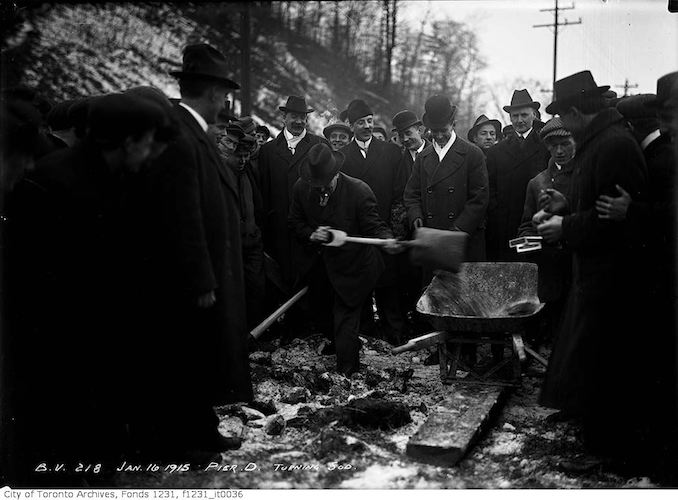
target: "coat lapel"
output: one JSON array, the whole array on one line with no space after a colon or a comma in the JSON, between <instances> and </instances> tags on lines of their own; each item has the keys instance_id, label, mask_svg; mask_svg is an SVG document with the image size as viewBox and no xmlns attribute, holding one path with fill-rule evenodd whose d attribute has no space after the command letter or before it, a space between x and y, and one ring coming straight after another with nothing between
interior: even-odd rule
<instances>
[{"instance_id":1,"label":"coat lapel","mask_svg":"<svg viewBox=\"0 0 678 500\"><path fill-rule=\"evenodd\" d=\"M301 141L297 145L295 149L295 154L293 155L288 151L290 154L290 160L288 168L294 167L305 155L311 146L309 137L308 132Z\"/></svg>"},{"instance_id":2,"label":"coat lapel","mask_svg":"<svg viewBox=\"0 0 678 500\"><path fill-rule=\"evenodd\" d=\"M429 186L432 186L440 182L446 178L454 174L462 165L466 154L466 148L459 138L458 140L457 138L443 159L437 166L429 179ZM433 156L436 161L438 159L437 154L433 150Z\"/></svg>"},{"instance_id":3,"label":"coat lapel","mask_svg":"<svg viewBox=\"0 0 678 500\"><path fill-rule=\"evenodd\" d=\"M275 150L277 154L289 164L293 156L287 145L287 142L284 136L284 131L282 131L276 139L276 146Z\"/></svg>"}]
</instances>

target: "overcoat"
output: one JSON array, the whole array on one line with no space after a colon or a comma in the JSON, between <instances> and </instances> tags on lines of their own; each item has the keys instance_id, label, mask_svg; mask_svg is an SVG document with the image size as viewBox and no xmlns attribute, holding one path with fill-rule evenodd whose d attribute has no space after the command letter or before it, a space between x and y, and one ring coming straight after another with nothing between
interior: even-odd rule
<instances>
[{"instance_id":1,"label":"overcoat","mask_svg":"<svg viewBox=\"0 0 678 500\"><path fill-rule=\"evenodd\" d=\"M304 250L305 259L302 274L311 269L317 258L322 259L332 286L344 303L350 307L358 307L372 291L384 267L381 252L375 246L352 243L347 243L339 247L329 247L309 242L309 236L320 226L327 226L344 231L350 236L357 236L381 238L392 238L392 233L379 216L375 196L367 184L340 172L336 188L325 207L319 205L318 192L300 179L294 186L293 201L289 217L289 225Z\"/></svg>"},{"instance_id":2,"label":"overcoat","mask_svg":"<svg viewBox=\"0 0 678 500\"><path fill-rule=\"evenodd\" d=\"M516 236L522 217L526 188L529 180L547 167L550 156L535 127L521 144L518 136L514 133L487 150L486 160L489 180L489 198L486 239L487 245L487 258L492 261L512 261L517 259L514 249L509 248L508 242Z\"/></svg>"},{"instance_id":3,"label":"overcoat","mask_svg":"<svg viewBox=\"0 0 678 500\"><path fill-rule=\"evenodd\" d=\"M560 245L551 245L543 242L543 248L538 251L524 254L527 260L537 263L539 267L538 278L538 296L542 302L551 302L565 297L570 284L571 255L570 251ZM529 181L526 192L523 214L517 237L539 235L532 221L532 217L539 211L539 198L541 190L549 188L555 189L570 199L570 186L574 163L571 161L558 170L552 157L550 158L548 168Z\"/></svg>"},{"instance_id":4,"label":"overcoat","mask_svg":"<svg viewBox=\"0 0 678 500\"><path fill-rule=\"evenodd\" d=\"M288 229L287 221L292 197L293 186L299 177L299 164L313 145L323 142L329 145L325 139L307 131L305 137L297 144L294 156L288 148L283 130L274 140L268 142L261 147L258 159L258 166L261 192L265 216L265 220L262 228L265 251L280 264L282 276L289 286L293 286L298 276L298 263L299 245Z\"/></svg>"},{"instance_id":5,"label":"overcoat","mask_svg":"<svg viewBox=\"0 0 678 500\"><path fill-rule=\"evenodd\" d=\"M424 226L440 229L465 231L470 236L465 260L474 261L483 260L485 253L484 228L486 211L488 202L488 178L484 157L480 149L458 136L441 162L432 145L419 154L414 163L413 170L405 190L404 199L409 221L422 218Z\"/></svg>"},{"instance_id":6,"label":"overcoat","mask_svg":"<svg viewBox=\"0 0 678 500\"><path fill-rule=\"evenodd\" d=\"M652 349L651 342L637 340L636 335L642 332L641 316L650 310L644 302L642 262L638 262L637 244L629 235L627 222L614 222L598 218L595 203L600 195L616 196L615 184L619 184L637 200L645 200L647 181L646 167L640 147L623 124L621 115L613 108L600 111L578 138L571 188L572 214L564 217L562 224L563 241L573 252L573 278L562 327L555 342L541 396L541 404L569 411L604 422L611 429L634 420L636 404L628 405L628 394L642 394L644 389L635 386L643 377L640 369L629 371L629 367L652 357L645 350ZM643 412L644 405L638 404L637 411Z\"/></svg>"},{"instance_id":7,"label":"overcoat","mask_svg":"<svg viewBox=\"0 0 678 500\"><path fill-rule=\"evenodd\" d=\"M356 142L352 141L340 150L346 156L342 168L342 172L350 176L364 181L370 188L376 197L380 218L391 228L402 224L402 220L393 220L392 214L398 214L398 206L402 207L402 201L404 188L407 181L407 169L401 150L396 145L372 138L365 158L363 157ZM378 286L390 286L396 283L396 256L384 255L386 268L379 281Z\"/></svg>"},{"instance_id":8,"label":"overcoat","mask_svg":"<svg viewBox=\"0 0 678 500\"><path fill-rule=\"evenodd\" d=\"M409 150L403 148L402 153L405 164L406 172L406 179L409 180L415 160L413 159L411 154ZM429 140L423 139L424 144L424 148L422 149L421 154L431 144Z\"/></svg>"},{"instance_id":9,"label":"overcoat","mask_svg":"<svg viewBox=\"0 0 678 500\"><path fill-rule=\"evenodd\" d=\"M252 393L248 357L244 291L243 263L240 230L240 213L237 183L233 173L221 160L215 144L186 109L177 104L174 114L180 126L181 134L153 164L148 174L149 196L150 267L154 275L150 287L155 297L154 306L161 321L159 341L166 359L157 367L166 376L176 380L177 388L186 391L182 396L207 396L213 404L252 400ZM197 296L215 290L216 303L208 309L198 309L195 303Z\"/></svg>"}]
</instances>

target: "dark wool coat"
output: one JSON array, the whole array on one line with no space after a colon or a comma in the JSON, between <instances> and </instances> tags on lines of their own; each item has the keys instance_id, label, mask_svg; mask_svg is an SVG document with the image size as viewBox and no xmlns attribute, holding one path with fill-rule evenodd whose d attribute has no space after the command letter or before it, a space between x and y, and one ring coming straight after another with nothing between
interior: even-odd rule
<instances>
[{"instance_id":1,"label":"dark wool coat","mask_svg":"<svg viewBox=\"0 0 678 500\"><path fill-rule=\"evenodd\" d=\"M316 259L322 258L331 284L344 303L350 307L358 307L372 291L384 268L381 252L375 246L351 243L338 247L328 247L308 241L310 236L319 226L327 226L344 231L350 236L357 236L381 238L393 238L392 233L378 214L377 203L373 193L367 184L340 172L336 188L325 207L320 207L318 192L307 183L300 180L294 186L293 202L289 217L289 223L304 251L305 258L302 274L311 269Z\"/></svg>"},{"instance_id":2,"label":"dark wool coat","mask_svg":"<svg viewBox=\"0 0 678 500\"><path fill-rule=\"evenodd\" d=\"M406 173L406 179L409 180L415 160L413 159L411 154L409 150L403 148L402 153L403 159L405 163ZM424 139L424 147L419 154L423 153L425 149L431 145L430 141Z\"/></svg>"},{"instance_id":3,"label":"dark wool coat","mask_svg":"<svg viewBox=\"0 0 678 500\"><path fill-rule=\"evenodd\" d=\"M525 259L538 264L539 268L538 281L538 296L542 302L549 302L564 298L569 288L571 269L571 253L560 245L549 245L543 241L543 248L538 251L523 254ZM574 162L570 162L558 170L552 157L547 168L528 182L522 219L517 236L535 236L539 234L532 222L533 215L540 210L538 201L540 193L543 189L552 188L564 194L569 200L570 194L570 187Z\"/></svg>"},{"instance_id":4,"label":"dark wool coat","mask_svg":"<svg viewBox=\"0 0 678 500\"><path fill-rule=\"evenodd\" d=\"M635 419L633 407L644 410L644 404L628 404L628 394L641 395L645 389L635 386L643 377L641 369L629 370L639 360L654 358L644 349L650 349L651 341L638 342L636 335L642 332L641 316L651 310L645 302L640 277L643 273L638 257L636 242L628 236L628 223L607 221L598 217L594 202L602 195L616 195L615 183L621 185L634 199L643 200L646 195L647 178L645 162L639 146L624 126L621 115L614 109L605 109L596 116L577 140L577 153L574 159L571 189L572 214L564 217L562 225L564 243L573 251L573 280L562 327L555 342L541 396L541 403L546 406L569 410L603 422L611 429Z\"/></svg>"},{"instance_id":5,"label":"dark wool coat","mask_svg":"<svg viewBox=\"0 0 678 500\"><path fill-rule=\"evenodd\" d=\"M493 261L513 261L517 259L514 249L509 248L508 242L516 236L522 217L526 188L529 180L547 167L550 155L539 136L537 128L533 128L524 143L520 143L517 135L513 133L487 151L486 159L489 181L489 199L486 238L487 246L487 259Z\"/></svg>"},{"instance_id":6,"label":"dark wool coat","mask_svg":"<svg viewBox=\"0 0 678 500\"><path fill-rule=\"evenodd\" d=\"M364 181L373 192L377 200L379 216L392 229L403 224L402 203L403 192L407 179L406 166L400 148L393 144L372 138L366 157L363 157L356 142L352 141L340 150L346 157L341 171L350 176ZM386 268L379 281L378 286L393 286L396 281L396 257L389 255L384 255ZM394 220L393 215L399 214L398 220Z\"/></svg>"},{"instance_id":7,"label":"dark wool coat","mask_svg":"<svg viewBox=\"0 0 678 500\"><path fill-rule=\"evenodd\" d=\"M485 255L484 227L488 198L488 179L484 156L478 147L462 139L458 136L441 163L433 146L429 146L418 155L405 190L404 199L409 221L422 218L424 226L448 230L460 230L469 234L469 242L467 248L466 260L471 261L483 260Z\"/></svg>"},{"instance_id":8,"label":"dark wool coat","mask_svg":"<svg viewBox=\"0 0 678 500\"><path fill-rule=\"evenodd\" d=\"M149 228L153 228L150 257L154 277L152 291L160 299L154 302L162 327L162 352L167 357L160 369L178 385L172 390L182 391L182 397L208 396L214 404L251 400L252 394L248 359L240 221L240 214L237 182L232 171L221 161L216 146L186 109L178 105L173 112L180 125L181 135L154 163L148 177L150 196L150 213ZM195 303L197 296L215 290L217 302L209 309L198 309Z\"/></svg>"},{"instance_id":9,"label":"dark wool coat","mask_svg":"<svg viewBox=\"0 0 678 500\"><path fill-rule=\"evenodd\" d=\"M298 143L293 156L288 148L283 130L275 140L269 141L261 147L258 159L258 166L261 192L265 215L265 222L262 227L265 251L280 264L283 279L292 287L298 276L298 260L299 246L297 241L289 231L287 222L292 196L293 187L299 176L299 166L302 160L313 145L323 142L329 145L325 139L307 132L304 138Z\"/></svg>"}]
</instances>

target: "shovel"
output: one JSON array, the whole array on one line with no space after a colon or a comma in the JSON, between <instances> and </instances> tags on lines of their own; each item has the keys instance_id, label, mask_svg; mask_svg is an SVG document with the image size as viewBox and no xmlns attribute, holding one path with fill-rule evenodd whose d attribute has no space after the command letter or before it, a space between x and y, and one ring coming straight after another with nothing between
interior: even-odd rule
<instances>
[{"instance_id":1,"label":"shovel","mask_svg":"<svg viewBox=\"0 0 678 500\"><path fill-rule=\"evenodd\" d=\"M414 239L407 241L399 241L400 244L410 249L410 260L412 264L437 270L438 269L457 273L464 259L468 235L460 231L451 231L422 227L415 230ZM382 246L392 244L398 240L392 239L366 238L349 236L344 231L328 228L332 238L325 246L339 247L347 243L355 243Z\"/></svg>"},{"instance_id":2,"label":"shovel","mask_svg":"<svg viewBox=\"0 0 678 500\"><path fill-rule=\"evenodd\" d=\"M263 321L250 332L250 336L254 339L258 338L286 312L290 308L308 292L308 286L305 286Z\"/></svg>"}]
</instances>

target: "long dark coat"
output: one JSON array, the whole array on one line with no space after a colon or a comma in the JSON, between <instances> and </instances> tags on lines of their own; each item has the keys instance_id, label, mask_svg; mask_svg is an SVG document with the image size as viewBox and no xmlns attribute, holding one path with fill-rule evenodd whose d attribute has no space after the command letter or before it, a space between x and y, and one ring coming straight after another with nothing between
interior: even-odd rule
<instances>
[{"instance_id":1,"label":"long dark coat","mask_svg":"<svg viewBox=\"0 0 678 500\"><path fill-rule=\"evenodd\" d=\"M573 251L573 281L561 330L555 342L541 396L541 404L578 413L586 418L604 422L604 428L615 429L634 420L634 408L644 411L638 399L645 390L634 385L643 378L635 362L653 358L642 351L652 345L649 339L638 341L637 335L642 332L640 317L650 311L643 302L644 293L639 276L643 273L635 243L629 236L627 223L607 221L599 218L594 204L600 195L616 195L615 183L621 185L634 199L641 200L646 197L647 177L645 162L639 146L622 123L622 116L615 109L605 109L598 114L577 140L578 145L571 186L572 214L564 217L562 225L564 243ZM634 404L628 404L629 394L634 394Z\"/></svg>"},{"instance_id":2,"label":"long dark coat","mask_svg":"<svg viewBox=\"0 0 678 500\"><path fill-rule=\"evenodd\" d=\"M325 139L307 132L304 138L298 143L293 156L288 148L283 130L275 140L269 141L261 147L258 162L261 195L263 200L265 216L265 222L262 228L264 240L264 247L267 253L279 263L283 278L292 287L298 276L298 263L299 245L288 229L287 221L292 197L293 186L299 177L299 164L313 145L323 142L329 145Z\"/></svg>"},{"instance_id":3,"label":"long dark coat","mask_svg":"<svg viewBox=\"0 0 678 500\"><path fill-rule=\"evenodd\" d=\"M352 141L340 150L346 157L341 171L350 176L361 180L368 185L376 197L379 215L382 220L391 227L402 224L402 220L393 220L392 213L398 212L398 206L402 206L403 193L407 179L407 169L401 150L396 145L375 139L372 139L365 158L364 159L356 142ZM394 285L396 281L396 257L389 255L384 255L386 268L378 283L379 286L387 286Z\"/></svg>"},{"instance_id":4,"label":"long dark coat","mask_svg":"<svg viewBox=\"0 0 678 500\"><path fill-rule=\"evenodd\" d=\"M409 150L403 148L402 153L403 159L405 163L406 173L406 179L409 180L413 167L415 161L412 157ZM429 146L431 145L430 141L424 139L424 147L419 155Z\"/></svg>"},{"instance_id":5,"label":"long dark coat","mask_svg":"<svg viewBox=\"0 0 678 500\"><path fill-rule=\"evenodd\" d=\"M493 261L513 261L517 259L515 250L508 247L508 242L516 236L522 217L526 188L529 180L547 167L550 155L539 136L537 128L533 129L521 145L517 135L513 133L487 151L486 161L489 180L489 199L486 237L487 247L487 259Z\"/></svg>"},{"instance_id":6,"label":"long dark coat","mask_svg":"<svg viewBox=\"0 0 678 500\"><path fill-rule=\"evenodd\" d=\"M523 254L527 260L537 263L539 267L538 280L538 296L542 302L551 302L565 297L569 288L571 272L571 252L560 245L550 245L544 242L542 250ZM538 234L532 220L533 215L540 210L538 201L541 190L551 188L563 193L569 200L572 173L574 164L571 160L559 172L552 157L547 169L530 180L527 187L522 219L517 236L534 236Z\"/></svg>"},{"instance_id":7,"label":"long dark coat","mask_svg":"<svg viewBox=\"0 0 678 500\"><path fill-rule=\"evenodd\" d=\"M176 105L174 114L180 126L181 135L153 164L148 176L150 199L149 232L153 227L150 257L154 280L150 284L158 299L154 303L162 324L158 335L163 354L167 357L158 369L177 384L177 392L182 389L182 397L208 397L213 404L252 400L252 391L248 359L238 189L234 174L220 159L216 146L186 109ZM213 290L216 294L216 303L208 309L198 309L195 303L198 296Z\"/></svg>"},{"instance_id":8,"label":"long dark coat","mask_svg":"<svg viewBox=\"0 0 678 500\"><path fill-rule=\"evenodd\" d=\"M458 137L441 162L432 145L418 155L405 191L404 199L409 220L422 219L424 226L448 230L460 230L469 234L469 242L467 248L466 260L471 261L483 260L485 255L484 227L488 198L488 178L483 154L479 148Z\"/></svg>"},{"instance_id":9,"label":"long dark coat","mask_svg":"<svg viewBox=\"0 0 678 500\"><path fill-rule=\"evenodd\" d=\"M294 187L293 201L289 217L289 224L304 251L305 259L302 274L311 269L316 259L321 258L326 268L329 279L335 291L349 307L359 306L372 291L384 267L380 250L373 246L351 243L347 243L340 247L328 247L308 241L310 236L320 225L328 226L344 231L350 236L358 236L382 238L392 238L392 233L379 216L375 197L367 184L340 172L336 188L325 207L319 206L318 190L313 190L308 183L298 180Z\"/></svg>"}]
</instances>

